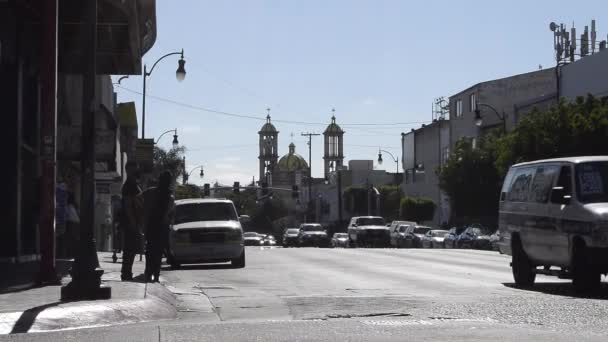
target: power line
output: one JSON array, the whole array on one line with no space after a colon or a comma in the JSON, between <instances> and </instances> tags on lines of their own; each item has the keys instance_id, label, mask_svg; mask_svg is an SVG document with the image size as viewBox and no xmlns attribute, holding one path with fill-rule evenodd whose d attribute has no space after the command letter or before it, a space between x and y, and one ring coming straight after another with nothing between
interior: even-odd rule
<instances>
[{"instance_id":1,"label":"power line","mask_svg":"<svg viewBox=\"0 0 608 342\"><path fill-rule=\"evenodd\" d=\"M149 94L146 94L146 97L159 101L168 103L187 108L226 116L262 121L266 121L266 118L257 116L237 113L233 113L204 107L190 104L162 97ZM428 123L428 121L416 121L412 122L404 122L382 123L341 123L340 125L346 127L350 127L354 129L359 129L355 126L383 126L387 128L398 125L414 125ZM279 123L303 125L328 125L328 122L312 122L288 120L277 119L273 119L273 121ZM138 95L143 95L142 92L127 88L120 85L115 86L119 88Z\"/></svg>"}]
</instances>

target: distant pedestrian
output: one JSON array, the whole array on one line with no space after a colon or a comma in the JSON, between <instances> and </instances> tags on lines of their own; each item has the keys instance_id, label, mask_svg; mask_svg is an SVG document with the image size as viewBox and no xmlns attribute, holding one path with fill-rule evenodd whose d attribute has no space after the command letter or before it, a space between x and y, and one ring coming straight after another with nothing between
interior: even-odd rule
<instances>
[{"instance_id":1,"label":"distant pedestrian","mask_svg":"<svg viewBox=\"0 0 608 342\"><path fill-rule=\"evenodd\" d=\"M65 237L64 242L65 244L63 248L62 248L65 253L65 257L70 259L75 257L76 252L78 248L80 237L80 219L77 206L75 200L75 195L72 192L68 193L66 209L66 230L64 234Z\"/></svg>"},{"instance_id":2,"label":"distant pedestrian","mask_svg":"<svg viewBox=\"0 0 608 342\"><path fill-rule=\"evenodd\" d=\"M153 187L148 189L142 193L144 208L144 222L146 242L146 262L145 277L147 282L158 282L161 264L162 255L168 245L169 229L174 213L174 200L171 188L173 177L170 171L165 171L160 174L157 187Z\"/></svg>"},{"instance_id":3,"label":"distant pedestrian","mask_svg":"<svg viewBox=\"0 0 608 342\"><path fill-rule=\"evenodd\" d=\"M141 205L139 197L141 190L137 182L137 164L133 162L128 162L126 166L127 178L122 188L122 199L121 212L119 224L122 235L122 257L121 280L128 281L133 279L132 268L136 254L141 253L142 239L142 232Z\"/></svg>"}]
</instances>

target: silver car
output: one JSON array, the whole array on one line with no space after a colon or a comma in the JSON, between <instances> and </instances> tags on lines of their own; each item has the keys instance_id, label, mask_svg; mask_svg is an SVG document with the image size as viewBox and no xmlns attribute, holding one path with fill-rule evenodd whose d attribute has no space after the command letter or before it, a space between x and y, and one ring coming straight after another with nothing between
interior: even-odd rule
<instances>
[{"instance_id":1,"label":"silver car","mask_svg":"<svg viewBox=\"0 0 608 342\"><path fill-rule=\"evenodd\" d=\"M174 268L178 268L182 264L189 263L230 262L234 268L245 268L245 253L243 235L240 219L232 201L223 199L186 199L176 201L175 216L174 222L170 230L167 258L168 263Z\"/></svg>"},{"instance_id":2,"label":"silver car","mask_svg":"<svg viewBox=\"0 0 608 342\"><path fill-rule=\"evenodd\" d=\"M444 239L448 232L447 230L429 230L424 236L421 240L423 248L444 248Z\"/></svg>"}]
</instances>

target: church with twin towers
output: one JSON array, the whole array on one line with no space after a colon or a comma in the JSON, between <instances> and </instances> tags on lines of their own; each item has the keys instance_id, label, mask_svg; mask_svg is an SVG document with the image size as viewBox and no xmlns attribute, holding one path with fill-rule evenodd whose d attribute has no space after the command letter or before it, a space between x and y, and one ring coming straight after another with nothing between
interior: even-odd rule
<instances>
[{"instance_id":1,"label":"church with twin towers","mask_svg":"<svg viewBox=\"0 0 608 342\"><path fill-rule=\"evenodd\" d=\"M296 152L296 146L292 141L288 147L288 153L279 158L278 145L279 147L279 132L274 125L269 114L267 115L266 121L258 133L259 137L259 176L260 184L267 183L269 187L291 189L293 185L297 185L300 190L300 200L307 200L304 189L310 183L310 167L306 159ZM312 180L313 185L316 181L322 182L328 179L331 171L341 169L344 163L343 142L344 132L336 122L335 115L332 115L331 120L323 134L324 138L324 153L323 157L324 169L324 179Z\"/></svg>"}]
</instances>

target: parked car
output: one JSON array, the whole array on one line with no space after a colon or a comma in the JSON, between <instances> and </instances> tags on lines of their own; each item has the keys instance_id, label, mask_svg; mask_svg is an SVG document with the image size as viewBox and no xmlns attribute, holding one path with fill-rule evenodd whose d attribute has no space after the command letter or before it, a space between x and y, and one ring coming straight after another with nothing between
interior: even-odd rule
<instances>
[{"instance_id":1,"label":"parked car","mask_svg":"<svg viewBox=\"0 0 608 342\"><path fill-rule=\"evenodd\" d=\"M402 246L406 248L418 248L422 247L422 239L426 233L432 229L430 227L415 225L417 226L408 226L404 233L403 240L401 243Z\"/></svg>"},{"instance_id":2,"label":"parked car","mask_svg":"<svg viewBox=\"0 0 608 342\"><path fill-rule=\"evenodd\" d=\"M286 229L283 235L282 243L284 247L293 247L298 245L298 239L300 231L300 229L298 228L289 228L287 229Z\"/></svg>"},{"instance_id":3,"label":"parked car","mask_svg":"<svg viewBox=\"0 0 608 342\"><path fill-rule=\"evenodd\" d=\"M349 244L348 238L348 234L346 233L335 233L332 238L331 241L331 245L334 249L335 248L339 247L348 248Z\"/></svg>"},{"instance_id":4,"label":"parked car","mask_svg":"<svg viewBox=\"0 0 608 342\"><path fill-rule=\"evenodd\" d=\"M490 238L491 249L495 251L499 251L500 252L498 244L500 239L500 235L499 230L495 230L497 231L491 235Z\"/></svg>"},{"instance_id":5,"label":"parked car","mask_svg":"<svg viewBox=\"0 0 608 342\"><path fill-rule=\"evenodd\" d=\"M490 241L490 237L483 228L474 226L472 226L465 229L459 236L456 241L456 248L489 249L491 248Z\"/></svg>"},{"instance_id":6,"label":"parked car","mask_svg":"<svg viewBox=\"0 0 608 342\"><path fill-rule=\"evenodd\" d=\"M264 243L263 237L262 235L255 232L247 232L243 234L245 247L246 246L262 246Z\"/></svg>"},{"instance_id":7,"label":"parked car","mask_svg":"<svg viewBox=\"0 0 608 342\"><path fill-rule=\"evenodd\" d=\"M175 201L175 217L169 233L169 243L167 251L167 260L171 267L176 268L185 263L231 262L232 266L238 268L245 268L245 254L243 233L240 219L232 201L223 199L186 199Z\"/></svg>"},{"instance_id":8,"label":"parked car","mask_svg":"<svg viewBox=\"0 0 608 342\"><path fill-rule=\"evenodd\" d=\"M455 243L458 237L465 229L464 227L451 227L453 228L449 229L448 233L444 238L444 247L447 248L456 248L456 247Z\"/></svg>"},{"instance_id":9,"label":"parked car","mask_svg":"<svg viewBox=\"0 0 608 342\"><path fill-rule=\"evenodd\" d=\"M608 156L595 156L591 157L575 157L543 160L512 165L505 178L499 200L499 219L500 239L499 246L502 251L511 256L512 273L517 287L526 287L534 285L536 274L541 274L573 279L573 285L576 290L583 292L596 289L601 285L601 275L608 272L608 168Z\"/></svg>"},{"instance_id":10,"label":"parked car","mask_svg":"<svg viewBox=\"0 0 608 342\"><path fill-rule=\"evenodd\" d=\"M376 216L361 216L359 217L352 217L348 227L349 241L350 247L378 246L387 247L390 245L390 238L389 229L386 225L384 218Z\"/></svg>"},{"instance_id":11,"label":"parked car","mask_svg":"<svg viewBox=\"0 0 608 342\"><path fill-rule=\"evenodd\" d=\"M445 230L431 230L426 233L422 239L422 248L444 248L444 238L449 232Z\"/></svg>"},{"instance_id":12,"label":"parked car","mask_svg":"<svg viewBox=\"0 0 608 342\"><path fill-rule=\"evenodd\" d=\"M323 228L321 224L315 223L307 223L301 225L299 231L298 241L298 245L302 247L305 246L329 247L330 243L329 237L327 233Z\"/></svg>"},{"instance_id":13,"label":"parked car","mask_svg":"<svg viewBox=\"0 0 608 342\"><path fill-rule=\"evenodd\" d=\"M277 242L276 243L276 238L272 235L268 234L270 235L266 235L263 240L263 244L266 246L276 246Z\"/></svg>"},{"instance_id":14,"label":"parked car","mask_svg":"<svg viewBox=\"0 0 608 342\"><path fill-rule=\"evenodd\" d=\"M398 242L402 241L404 232L407 227L417 225L417 223L409 221L392 221L392 222L389 228L390 240L390 246L395 247L401 247Z\"/></svg>"}]
</instances>

